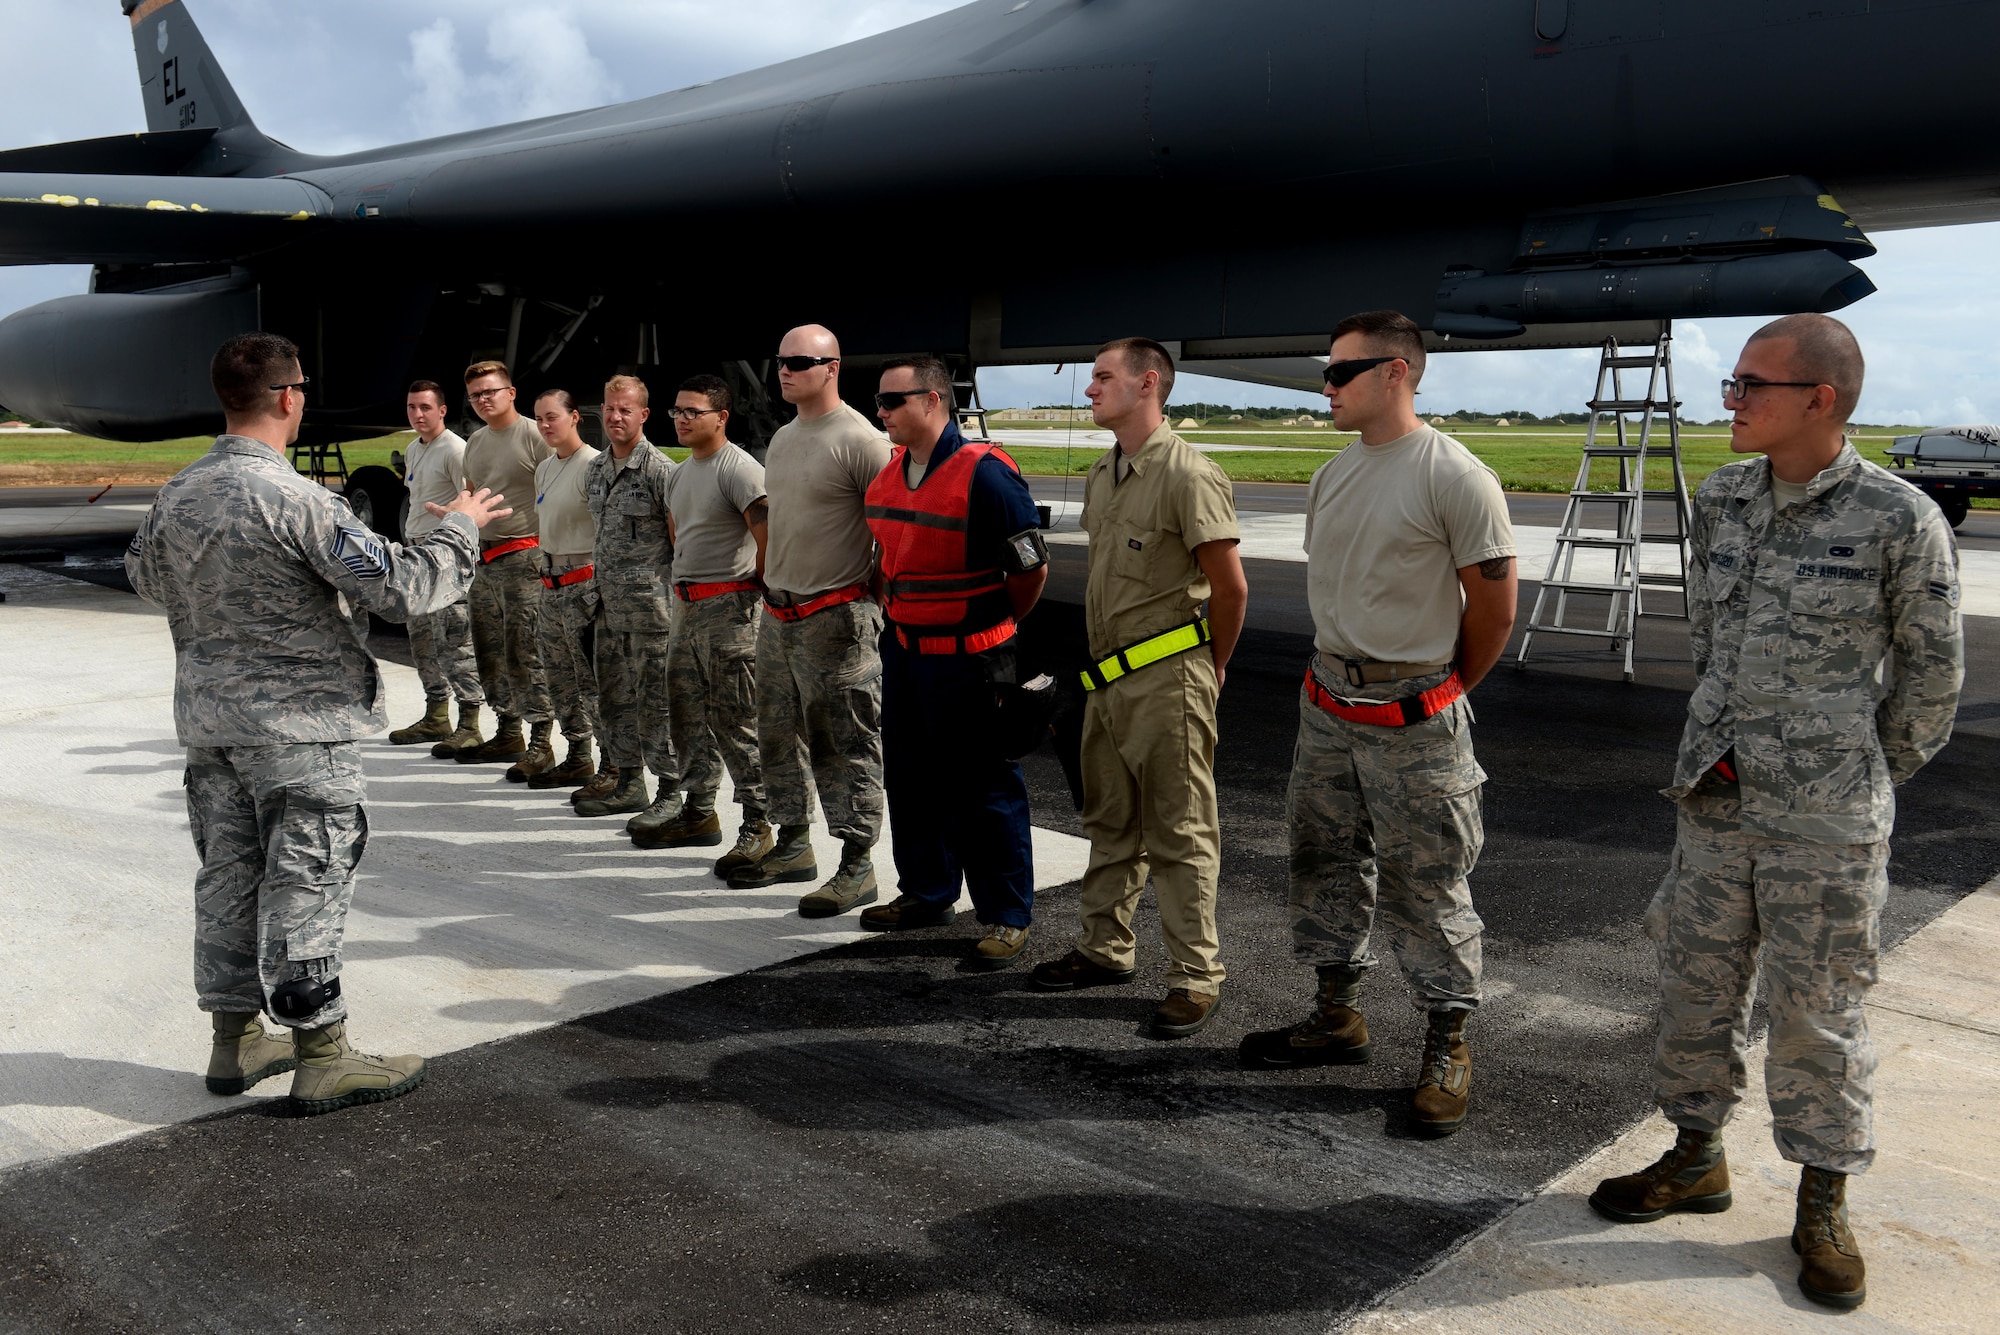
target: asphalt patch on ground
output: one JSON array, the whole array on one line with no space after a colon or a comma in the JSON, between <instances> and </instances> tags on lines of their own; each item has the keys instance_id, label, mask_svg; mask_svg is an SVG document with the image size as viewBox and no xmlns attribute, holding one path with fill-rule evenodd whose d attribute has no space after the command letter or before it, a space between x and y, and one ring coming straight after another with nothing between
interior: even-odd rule
<instances>
[{"instance_id":1,"label":"asphalt patch on ground","mask_svg":"<svg viewBox=\"0 0 2000 1335\"><path fill-rule=\"evenodd\" d=\"M1637 923L1666 866L1673 812L1656 790L1667 781L1686 703L1680 691L1503 670L1475 693L1488 841L1474 890L1485 921L1489 1001L1472 1023L1474 1110L1463 1131L1444 1142L1413 1138L1405 1114L1422 1021L1388 961L1364 993L1376 1061L1324 1072L1243 1072L1233 1058L1241 1034L1299 1018L1313 979L1288 957L1283 806L1306 638L1261 631L1248 637L1223 699L1218 767L1225 845L1221 930L1229 976L1218 1021L1194 1039L1162 1044L1144 1033L1163 986L1156 915L1141 907L1141 982L1062 996L1028 990L1025 965L998 975L964 971L974 924L878 938L434 1060L429 1083L405 1100L304 1121L258 1106L0 1177L0 1328L24 1331L561 1331L1322 1330L1403 1282L1646 1112L1654 966ZM1963 736L1905 789L1884 943L1900 940L2000 867L2000 741ZM1054 666L1077 651L1079 611L1055 603L1037 612L1027 658ZM1032 959L1061 955L1075 930L1074 886L1041 897ZM1039 822L1076 830L1059 766L1044 751L1027 763Z\"/></svg>"}]
</instances>

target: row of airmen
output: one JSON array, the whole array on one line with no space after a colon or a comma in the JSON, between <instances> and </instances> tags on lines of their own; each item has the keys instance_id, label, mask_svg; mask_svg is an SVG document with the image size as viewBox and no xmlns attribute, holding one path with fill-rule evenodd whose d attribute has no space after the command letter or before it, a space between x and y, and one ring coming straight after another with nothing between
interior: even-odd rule
<instances>
[{"instance_id":1,"label":"row of airmen","mask_svg":"<svg viewBox=\"0 0 2000 1335\"><path fill-rule=\"evenodd\" d=\"M974 963L1002 968L1025 952L1033 904L1026 788L999 721L1016 672L1017 627L1042 592L1048 565L1026 484L1004 452L958 434L944 366L926 357L889 363L875 399L889 441L840 399L834 336L805 326L780 344L781 387L799 414L773 438L765 468L727 442L728 388L710 377L687 381L670 411L688 458L676 466L645 440L646 387L622 376L605 388L606 453L583 446L570 396L548 392L521 418L505 366L473 365L466 386L482 420L454 474L436 385L413 390L410 477L431 527L409 546L386 542L284 461L306 403L296 347L270 334L232 339L213 363L228 432L161 492L126 561L136 590L167 609L177 648L176 712L198 853L196 984L215 1031L208 1087L225 1094L294 1068L293 1106L309 1114L405 1094L425 1076L420 1057L371 1057L346 1042L339 965L342 927L366 833L359 741L382 727L378 670L350 621L355 608L409 624L434 706L417 732L443 730L446 692L459 691L461 729L439 740L455 760L509 762L525 782L580 781L579 813L629 811L641 846L719 845L722 768L743 811L738 844L715 870L743 887L818 879L808 838L813 793L844 857L799 908L889 931L949 923L963 884L983 925ZM1872 1163L1872 1051L1861 1001L1874 980L1895 790L1947 742L1963 674L1956 549L1935 503L1859 456L1843 437L1865 370L1852 332L1827 316L1788 316L1753 335L1722 391L1740 461L1701 486L1691 517L1689 598L1697 679L1670 796L1680 808L1676 850L1646 918L1662 975L1654 1094L1679 1136L1655 1165L1601 1183L1590 1204L1621 1224L1731 1204L1720 1133L1742 1097L1750 999L1761 967L1772 1017L1766 1080L1779 1152L1802 1167L1794 1239L1806 1296L1836 1308L1862 1302L1866 1275L1847 1217L1845 1183ZM1427 356L1418 326L1397 312L1365 312L1336 326L1324 379L1336 426L1360 436L1316 473L1306 493L1307 592L1317 643L1303 680L1288 806L1293 952L1319 979L1313 1012L1296 1025L1243 1037L1238 1060L1263 1069L1359 1063L1372 1050L1359 999L1380 932L1429 1020L1409 1120L1425 1136L1457 1131L1470 1105L1469 1015L1481 1004L1483 927L1468 885L1484 836L1468 694L1500 658L1516 618L1514 534L1496 475L1413 411ZM1198 1033L1220 1006L1216 706L1248 602L1231 489L1219 469L1168 429L1174 361L1160 343L1125 338L1097 356L1088 397L1116 444L1089 469L1082 522L1089 540L1081 770L1089 862L1080 887L1081 940L1029 978L1048 991L1128 984L1136 978L1133 914L1151 875L1172 984L1151 1025L1163 1039ZM886 786L899 895L878 905L870 850L882 825ZM494 740L476 737L477 681L500 716ZM548 743L556 719L572 744L561 766Z\"/></svg>"}]
</instances>

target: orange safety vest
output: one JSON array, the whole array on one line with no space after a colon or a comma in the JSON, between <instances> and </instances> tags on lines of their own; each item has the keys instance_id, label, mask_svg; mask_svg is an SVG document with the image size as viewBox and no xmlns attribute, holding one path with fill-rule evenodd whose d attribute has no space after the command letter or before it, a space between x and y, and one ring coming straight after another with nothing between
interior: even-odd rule
<instances>
[{"instance_id":1,"label":"orange safety vest","mask_svg":"<svg viewBox=\"0 0 2000 1335\"><path fill-rule=\"evenodd\" d=\"M1005 573L997 568L967 569L967 526L974 475L980 461L991 453L1019 473L1018 465L995 444L967 442L931 470L914 492L905 481L906 448L896 447L889 462L868 488L865 499L865 519L882 549L881 568L887 617L894 623L918 627L958 626L968 619L972 599L1004 589Z\"/></svg>"}]
</instances>

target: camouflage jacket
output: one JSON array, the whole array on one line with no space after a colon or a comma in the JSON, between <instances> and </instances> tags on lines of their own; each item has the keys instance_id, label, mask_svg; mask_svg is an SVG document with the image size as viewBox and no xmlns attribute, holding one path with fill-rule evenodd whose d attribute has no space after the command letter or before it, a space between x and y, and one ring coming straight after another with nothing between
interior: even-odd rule
<instances>
[{"instance_id":1,"label":"camouflage jacket","mask_svg":"<svg viewBox=\"0 0 2000 1335\"><path fill-rule=\"evenodd\" d=\"M590 462L585 486L587 502L596 524L593 562L605 629L620 632L667 632L671 627L670 574L673 552L669 529L668 478L676 465L644 438L635 447L631 461L623 468L608 448Z\"/></svg>"},{"instance_id":2,"label":"camouflage jacket","mask_svg":"<svg viewBox=\"0 0 2000 1335\"><path fill-rule=\"evenodd\" d=\"M451 515L420 543L401 547L364 528L341 499L301 475L271 445L224 434L208 453L166 483L128 550L125 567L136 592L166 611L176 651L175 719L182 745L216 747L353 740L386 727L379 671L346 612L350 605L399 622L443 608L466 594L477 564L477 529L468 517Z\"/></svg>"},{"instance_id":3,"label":"camouflage jacket","mask_svg":"<svg viewBox=\"0 0 2000 1335\"><path fill-rule=\"evenodd\" d=\"M1688 598L1697 686L1691 698L1671 798L1685 796L1718 760L1734 747L1745 828L1770 837L1813 843L1871 843L1887 839L1894 822L1894 785L1912 777L1949 739L1963 673L1957 552L1948 526L1932 501L1849 447L1811 485L1806 499L1776 513L1766 458L1722 467L1702 484L1693 504Z\"/></svg>"}]
</instances>

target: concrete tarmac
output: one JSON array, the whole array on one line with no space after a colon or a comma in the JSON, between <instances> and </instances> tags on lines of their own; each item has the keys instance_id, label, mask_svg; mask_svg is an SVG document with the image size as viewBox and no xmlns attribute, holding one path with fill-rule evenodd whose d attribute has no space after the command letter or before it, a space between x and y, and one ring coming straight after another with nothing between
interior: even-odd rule
<instances>
[{"instance_id":1,"label":"concrete tarmac","mask_svg":"<svg viewBox=\"0 0 2000 1335\"><path fill-rule=\"evenodd\" d=\"M1302 565L1252 561L1253 622L1223 698L1218 773L1224 816L1224 1009L1207 1032L1176 1044L1143 1036L1163 985L1150 895L1140 906L1141 982L1070 997L1032 993L1022 973L961 973L972 924L755 958L742 945L845 926L751 919L663 931L620 915L671 911L633 902L680 883L629 876L658 857L548 838L584 826L499 782L371 745L375 794L405 831L370 850L356 1027L363 1043L437 1051L431 1081L403 1101L300 1122L269 1097L208 1101L197 1080L204 1027L176 965L128 989L115 965L141 954L186 958L186 832L176 820L159 619L128 596L79 587L49 567L0 567L12 696L0 721L18 871L0 871L8 921L76 962L70 972L15 954L0 1069L0 1108L11 1124L89 1121L93 1062L142 1066L141 1085L187 1088L189 1109L219 1111L0 1173L0 1330L935 1330L939 1328L1320 1331L1347 1325L1486 1234L1645 1118L1654 979L1638 918L1666 864L1672 811L1660 797L1686 706L1685 628L1648 622L1638 684L1583 651L1493 676L1476 694L1489 842L1474 887L1487 927L1488 1002L1474 1022L1474 1115L1446 1142L1412 1139L1404 1118L1421 1022L1388 962L1366 991L1377 1061L1342 1071L1243 1073L1232 1058L1241 1033L1297 1019L1313 986L1286 946L1284 793L1304 654ZM1884 941L1897 946L2000 872L2000 741L1975 720L1903 792ZM1051 601L1027 623L1030 662L1054 663L1077 650L1082 549L1060 545ZM1075 814L1051 756L1027 762L1038 823L1074 836ZM1073 885L1042 894L1031 959L1059 956L1074 929ZM621 953L605 971L626 996L555 984L540 971L578 967L577 940ZM1967 1216L1907 1246L1976 1249L1994 1226L1989 1177ZM1970 712L1995 699L1994 621L1974 617ZM1937 1309L1890 1284L1864 1313L1915 1328ZM1671 1305L1691 1278L1664 1263L1646 1301ZM73 638L17 629L59 610ZM1514 1328L1594 1329L1588 1314ZM1856 1193L1864 1246L1875 1244L1866 1193ZM127 783L135 801L73 800ZM711 975L646 978L647 968L692 967ZM494 1041L433 1040L451 1024ZM409 1012L386 1005L400 976ZM617 865L609 879L562 873Z\"/></svg>"}]
</instances>

